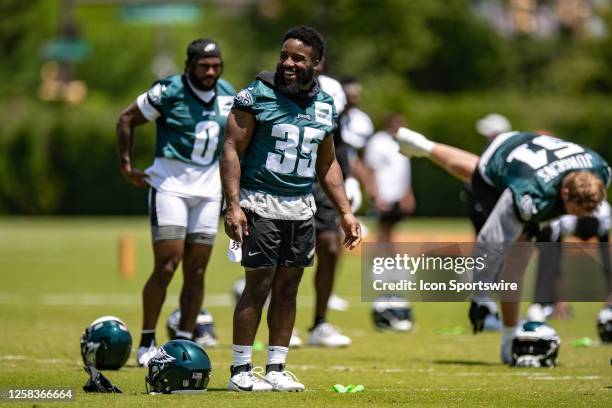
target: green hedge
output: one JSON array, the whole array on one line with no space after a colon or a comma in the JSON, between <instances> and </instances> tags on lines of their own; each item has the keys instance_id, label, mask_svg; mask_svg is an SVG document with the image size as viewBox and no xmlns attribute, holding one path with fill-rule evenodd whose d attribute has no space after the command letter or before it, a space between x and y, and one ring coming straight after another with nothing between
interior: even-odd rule
<instances>
[{"instance_id":1,"label":"green hedge","mask_svg":"<svg viewBox=\"0 0 612 408\"><path fill-rule=\"evenodd\" d=\"M130 214L146 212L146 191L131 186L120 176L115 143L115 121L123 106L92 94L84 105L76 107L25 100L15 100L0 107L0 212L27 214ZM365 81L364 111L370 112L376 124L380 125L386 114L397 111L405 113L410 126L435 140L455 145L479 154L484 141L474 130L475 119L495 110L509 117L516 129L549 129L562 137L591 147L612 163L612 104L608 98L598 97L564 99L542 96L531 97L503 94L470 95L454 98L406 93L400 83L381 86L379 77L376 88ZM463 206L459 199L461 184L423 159L413 159L413 180L418 203L417 215L452 216L463 214ZM136 135L135 164L141 168L148 166L154 157L154 125L138 127Z\"/></svg>"}]
</instances>

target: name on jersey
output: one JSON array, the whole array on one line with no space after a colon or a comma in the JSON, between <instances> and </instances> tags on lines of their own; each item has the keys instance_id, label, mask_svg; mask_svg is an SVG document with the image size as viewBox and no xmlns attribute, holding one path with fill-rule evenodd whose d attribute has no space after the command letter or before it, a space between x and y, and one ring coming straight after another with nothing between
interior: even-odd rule
<instances>
[{"instance_id":1,"label":"name on jersey","mask_svg":"<svg viewBox=\"0 0 612 408\"><path fill-rule=\"evenodd\" d=\"M593 167L591 154L585 153L554 161L537 170L536 175L545 182L548 182L559 176L559 174L569 170L588 169L592 169Z\"/></svg>"}]
</instances>

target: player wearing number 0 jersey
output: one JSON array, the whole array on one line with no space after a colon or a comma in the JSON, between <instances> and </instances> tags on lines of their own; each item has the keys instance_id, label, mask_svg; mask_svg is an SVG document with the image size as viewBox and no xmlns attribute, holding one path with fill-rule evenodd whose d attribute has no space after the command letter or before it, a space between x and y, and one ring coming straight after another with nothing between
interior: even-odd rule
<instances>
[{"instance_id":1,"label":"player wearing number 0 jersey","mask_svg":"<svg viewBox=\"0 0 612 408\"><path fill-rule=\"evenodd\" d=\"M229 83L220 78L223 66L219 44L209 39L197 39L188 45L184 74L171 76L158 81L121 114L117 128L122 173L135 185L149 188L149 204L155 264L153 272L143 289L143 320L141 340L137 355L138 363L144 366L156 351L155 329L168 285L179 263L183 264L184 280L180 298L181 315L176 336L190 339L202 304L204 275L219 221L221 190L218 160L228 117L235 92ZM143 173L131 166L131 153L133 141L133 127L155 120L157 135L154 164Z\"/></svg>"},{"instance_id":2,"label":"player wearing number 0 jersey","mask_svg":"<svg viewBox=\"0 0 612 408\"><path fill-rule=\"evenodd\" d=\"M238 93L228 120L228 127L221 160L221 176L228 207L225 217L225 231L231 238L242 243L242 264L245 268L245 287L238 301L234 314L233 347L233 363L227 389L238 391L303 391L305 386L284 369L290 339L295 320L297 290L305 267L312 264L315 250L313 217L315 209L311 189L316 176L340 214L348 248L354 248L360 241L359 223L353 215L345 192L343 179L335 154L331 135L337 121L332 98L320 90L315 74L324 52L324 40L318 32L310 27L300 26L289 30L284 37L276 72L262 73L249 86ZM252 346L261 317L262 307L271 293L267 319L269 330L268 360L264 380L257 379L252 372Z\"/></svg>"}]
</instances>

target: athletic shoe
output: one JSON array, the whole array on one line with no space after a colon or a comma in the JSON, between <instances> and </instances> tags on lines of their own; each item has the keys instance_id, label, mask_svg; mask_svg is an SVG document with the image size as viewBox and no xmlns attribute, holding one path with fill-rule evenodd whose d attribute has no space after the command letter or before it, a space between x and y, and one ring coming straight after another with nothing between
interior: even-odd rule
<instances>
[{"instance_id":1,"label":"athletic shoe","mask_svg":"<svg viewBox=\"0 0 612 408\"><path fill-rule=\"evenodd\" d=\"M265 375L264 380L271 386L274 391L283 392L299 392L304 391L305 387L302 383L300 383L295 375L289 371L284 370L284 364L280 364L281 371L270 371Z\"/></svg>"},{"instance_id":2,"label":"athletic shoe","mask_svg":"<svg viewBox=\"0 0 612 408\"><path fill-rule=\"evenodd\" d=\"M406 156L415 157L428 157L434 147L435 143L426 138L425 136L419 133L403 127L400 127L396 134L396 139L400 146L400 152Z\"/></svg>"},{"instance_id":3,"label":"athletic shoe","mask_svg":"<svg viewBox=\"0 0 612 408\"><path fill-rule=\"evenodd\" d=\"M294 328L292 332L289 344L290 349L291 348L298 348L302 346L303 342L299 336L298 331Z\"/></svg>"},{"instance_id":4,"label":"athletic shoe","mask_svg":"<svg viewBox=\"0 0 612 408\"><path fill-rule=\"evenodd\" d=\"M543 307L540 303L532 303L534 304L530 305L527 311L527 320L529 321L540 322L545 322L547 317Z\"/></svg>"},{"instance_id":5,"label":"athletic shoe","mask_svg":"<svg viewBox=\"0 0 612 408\"><path fill-rule=\"evenodd\" d=\"M332 293L328 301L328 308L335 311L344 311L348 310L349 306L349 302L342 298Z\"/></svg>"},{"instance_id":6,"label":"athletic shoe","mask_svg":"<svg viewBox=\"0 0 612 408\"><path fill-rule=\"evenodd\" d=\"M250 364L243 365L230 367L231 375L227 387L229 391L244 392L259 392L272 391L273 389L272 385L266 381L264 381L254 375L252 365Z\"/></svg>"},{"instance_id":7,"label":"athletic shoe","mask_svg":"<svg viewBox=\"0 0 612 408\"><path fill-rule=\"evenodd\" d=\"M329 323L325 322L319 324L311 330L309 335L308 344L312 346L333 347L348 347L351 343L351 339L344 335L340 334L340 330Z\"/></svg>"},{"instance_id":8,"label":"athletic shoe","mask_svg":"<svg viewBox=\"0 0 612 408\"><path fill-rule=\"evenodd\" d=\"M137 364L142 367L147 367L150 359L157 354L157 348L154 343L148 347L142 346L138 348L137 353Z\"/></svg>"}]
</instances>

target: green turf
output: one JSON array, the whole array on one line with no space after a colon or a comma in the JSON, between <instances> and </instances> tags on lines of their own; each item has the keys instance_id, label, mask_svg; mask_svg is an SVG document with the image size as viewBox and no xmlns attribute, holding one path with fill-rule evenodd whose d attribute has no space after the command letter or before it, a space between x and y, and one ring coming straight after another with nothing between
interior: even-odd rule
<instances>
[{"instance_id":1,"label":"green turf","mask_svg":"<svg viewBox=\"0 0 612 408\"><path fill-rule=\"evenodd\" d=\"M411 334L378 333L371 328L368 304L359 302L360 284L359 257L345 256L336 292L352 301L348 312L331 312L331 321L341 327L354 341L350 348L338 350L305 348L289 352L288 366L306 385L307 391L300 394L269 393L258 396L225 392L231 355L231 304L229 294L234 279L242 274L239 267L225 260L226 237L219 236L208 272L207 293L215 305L209 307L215 317L221 346L208 352L214 365L208 394L196 396L149 396L144 394L144 369L134 367L133 356L127 367L117 372L108 372L108 377L125 391L123 395L86 395L79 390L86 378L80 363L79 338L85 326L101 315L117 315L126 321L136 342L139 334L140 316L139 292L152 266L147 220L143 218L53 218L45 219L1 218L0 226L0 388L38 388L69 387L77 390L76 402L66 406L202 406L257 406L276 403L299 407L372 405L377 406L405 405L416 406L460 405L465 406L612 406L612 348L599 345L587 348L574 348L572 342L586 336L596 339L595 318L599 304L574 304L575 316L571 321L553 322L562 339L559 366L554 369L510 369L498 363L498 334L487 333L474 337L468 331L465 303L415 303L416 326ZM117 271L118 240L124 233L134 238L137 251L137 276L131 281L122 280ZM312 270L307 270L300 292L297 326L304 336L312 316ZM447 229L453 232L470 230L464 221L413 220L402 226L404 232ZM360 394L335 394L330 390L334 383L365 385L366 391ZM181 280L179 275L172 284L163 313L164 319L174 307ZM465 334L441 335L436 333L436 328L459 326L465 329ZM265 351L255 351L254 364L265 364ZM158 340L165 339L165 322L159 322ZM267 331L264 324L257 339L266 342Z\"/></svg>"}]
</instances>

